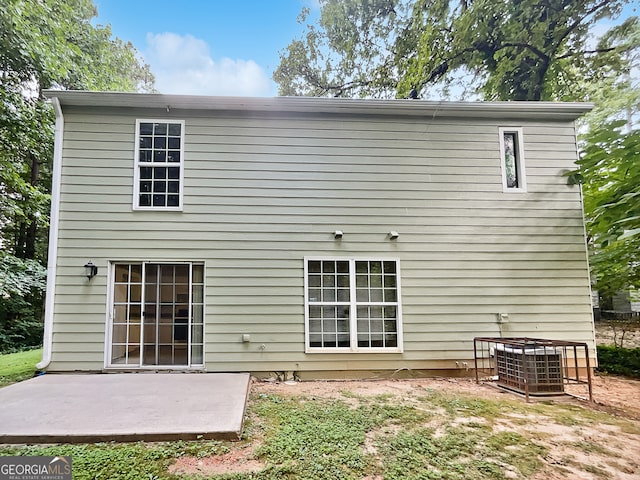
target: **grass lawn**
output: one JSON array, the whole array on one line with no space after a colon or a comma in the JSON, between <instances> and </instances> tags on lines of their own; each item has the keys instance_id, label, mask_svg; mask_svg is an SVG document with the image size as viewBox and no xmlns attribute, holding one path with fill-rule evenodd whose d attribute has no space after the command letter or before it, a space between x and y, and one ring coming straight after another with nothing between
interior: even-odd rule
<instances>
[{"instance_id":1,"label":"grass lawn","mask_svg":"<svg viewBox=\"0 0 640 480\"><path fill-rule=\"evenodd\" d=\"M42 356L42 349L36 349L16 353L0 355L0 387L1 387L27 379L32 378L36 369L35 364L41 360Z\"/></svg>"},{"instance_id":2,"label":"grass lawn","mask_svg":"<svg viewBox=\"0 0 640 480\"><path fill-rule=\"evenodd\" d=\"M113 443L70 445L0 446L0 455L72 455L74 479L163 479L214 478L230 480L325 479L412 480L484 480L549 478L550 473L568 478L624 478L638 472L636 442L640 432L640 423L570 404L531 404L492 392L477 397L471 389L456 392L456 384L441 383L437 389L423 383L392 383L384 393L367 391L371 384L352 382L353 388L334 383L321 393L309 390L290 393L298 387L253 385L243 437L239 442L203 441L117 444Z\"/></svg>"}]
</instances>

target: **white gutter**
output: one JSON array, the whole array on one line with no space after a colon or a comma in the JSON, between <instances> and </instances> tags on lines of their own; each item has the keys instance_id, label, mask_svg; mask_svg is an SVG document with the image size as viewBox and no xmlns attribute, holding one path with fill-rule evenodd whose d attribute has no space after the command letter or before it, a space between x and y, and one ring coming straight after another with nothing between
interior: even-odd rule
<instances>
[{"instance_id":1,"label":"white gutter","mask_svg":"<svg viewBox=\"0 0 640 480\"><path fill-rule=\"evenodd\" d=\"M59 219L60 191L62 164L62 150L64 127L64 118L58 97L52 97L51 101L56 116L53 164L50 221L48 253L47 282L44 323L43 352L42 360L35 366L42 371L50 365L52 354L52 344L56 278L57 262Z\"/></svg>"}]
</instances>

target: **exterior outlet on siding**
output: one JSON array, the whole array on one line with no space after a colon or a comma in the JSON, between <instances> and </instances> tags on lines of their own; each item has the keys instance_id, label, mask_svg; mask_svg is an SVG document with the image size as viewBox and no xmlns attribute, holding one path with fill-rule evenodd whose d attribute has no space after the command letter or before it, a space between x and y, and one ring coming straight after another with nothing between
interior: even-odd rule
<instances>
[{"instance_id":1,"label":"exterior outlet on siding","mask_svg":"<svg viewBox=\"0 0 640 480\"><path fill-rule=\"evenodd\" d=\"M402 369L437 370L454 374L458 364L472 360L474 336L534 337L588 342L594 350L589 277L580 191L561 176L577 159L574 120L591 108L585 104L507 102L483 103L358 100L317 98L238 98L61 91L49 90L46 95L59 105L54 208L58 230L51 247L55 275L49 279L44 367L51 371L116 371L178 369L205 371L297 372L301 377L357 375ZM91 259L99 274L88 280L83 267Z\"/></svg>"}]
</instances>

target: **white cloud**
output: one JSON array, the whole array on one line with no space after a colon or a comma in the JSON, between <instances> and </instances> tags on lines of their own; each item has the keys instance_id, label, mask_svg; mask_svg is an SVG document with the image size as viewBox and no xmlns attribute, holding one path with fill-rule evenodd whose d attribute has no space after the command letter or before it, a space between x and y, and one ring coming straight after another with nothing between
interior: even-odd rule
<instances>
[{"instance_id":1,"label":"white cloud","mask_svg":"<svg viewBox=\"0 0 640 480\"><path fill-rule=\"evenodd\" d=\"M312 9L320 10L321 8L320 0L304 0L303 3L303 5Z\"/></svg>"},{"instance_id":2,"label":"white cloud","mask_svg":"<svg viewBox=\"0 0 640 480\"><path fill-rule=\"evenodd\" d=\"M234 96L275 96L275 86L262 68L252 60L222 58L216 61L211 57L209 47L206 42L191 35L182 35L168 32L157 34L147 34L147 47L142 55L156 77L156 89L162 93L180 94Z\"/></svg>"}]
</instances>

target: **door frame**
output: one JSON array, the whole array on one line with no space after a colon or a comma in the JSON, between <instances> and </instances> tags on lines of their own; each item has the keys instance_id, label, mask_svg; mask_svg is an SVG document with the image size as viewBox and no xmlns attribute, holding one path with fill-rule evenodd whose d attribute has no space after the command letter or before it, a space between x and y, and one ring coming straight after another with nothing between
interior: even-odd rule
<instances>
[{"instance_id":1,"label":"door frame","mask_svg":"<svg viewBox=\"0 0 640 480\"><path fill-rule=\"evenodd\" d=\"M178 260L173 261L169 260L127 260L108 260L106 307L104 358L104 370L192 370L200 371L205 370L205 329L206 321L205 316L206 268L206 262ZM190 265L189 274L189 301L188 340L187 344L188 354L188 363L180 365L147 365L143 364L144 332L144 318L141 316L140 331L140 358L138 364L112 364L112 344L114 309L115 277L115 266L119 264L140 264L142 268L142 280L141 311L144 307L145 294L144 281L145 265L151 264L158 265ZM202 338L202 364L191 364L192 331L193 303L193 292L192 288L193 282L193 265L202 265L203 273Z\"/></svg>"}]
</instances>

